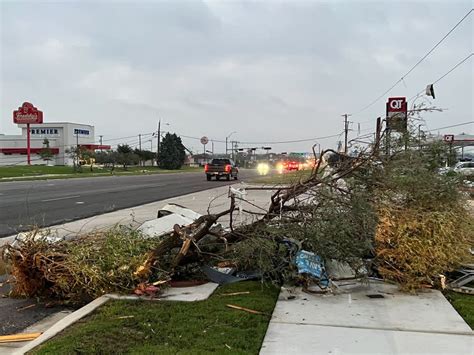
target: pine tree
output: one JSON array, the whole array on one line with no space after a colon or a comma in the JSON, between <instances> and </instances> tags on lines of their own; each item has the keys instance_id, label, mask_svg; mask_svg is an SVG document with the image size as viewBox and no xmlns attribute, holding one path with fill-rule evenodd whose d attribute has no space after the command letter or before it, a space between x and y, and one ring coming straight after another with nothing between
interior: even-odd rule
<instances>
[{"instance_id":1,"label":"pine tree","mask_svg":"<svg viewBox=\"0 0 474 355\"><path fill-rule=\"evenodd\" d=\"M184 163L186 155L185 153L185 149L182 143L181 138L174 134L167 133L163 139L160 145L160 152L158 158L158 164L160 168L167 169L180 169Z\"/></svg>"}]
</instances>

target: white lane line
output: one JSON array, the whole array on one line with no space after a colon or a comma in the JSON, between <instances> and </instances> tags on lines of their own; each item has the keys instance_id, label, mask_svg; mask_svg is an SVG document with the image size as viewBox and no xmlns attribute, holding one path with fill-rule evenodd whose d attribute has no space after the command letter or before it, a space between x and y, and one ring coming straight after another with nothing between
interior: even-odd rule
<instances>
[{"instance_id":1,"label":"white lane line","mask_svg":"<svg viewBox=\"0 0 474 355\"><path fill-rule=\"evenodd\" d=\"M76 204L84 204L84 202L82 201L77 201Z\"/></svg>"},{"instance_id":2,"label":"white lane line","mask_svg":"<svg viewBox=\"0 0 474 355\"><path fill-rule=\"evenodd\" d=\"M75 195L73 196L69 196L57 198L42 200L40 201L43 202L47 202L60 200L69 199L80 197L80 195Z\"/></svg>"}]
</instances>

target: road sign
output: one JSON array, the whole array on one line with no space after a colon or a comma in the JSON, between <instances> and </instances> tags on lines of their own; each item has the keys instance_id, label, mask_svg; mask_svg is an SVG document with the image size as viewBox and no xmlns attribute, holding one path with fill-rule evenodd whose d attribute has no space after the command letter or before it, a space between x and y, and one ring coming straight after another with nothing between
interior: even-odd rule
<instances>
[{"instance_id":1,"label":"road sign","mask_svg":"<svg viewBox=\"0 0 474 355\"><path fill-rule=\"evenodd\" d=\"M387 100L386 106L387 128L391 130L402 131L406 131L407 127L407 106L406 97L392 97Z\"/></svg>"},{"instance_id":2,"label":"road sign","mask_svg":"<svg viewBox=\"0 0 474 355\"><path fill-rule=\"evenodd\" d=\"M39 124L43 123L43 115L42 111L40 111L29 102L24 102L22 106L18 108L18 110L13 111L13 122L16 124Z\"/></svg>"},{"instance_id":3,"label":"road sign","mask_svg":"<svg viewBox=\"0 0 474 355\"><path fill-rule=\"evenodd\" d=\"M208 144L209 140L208 137L204 136L200 139L201 144L205 145Z\"/></svg>"},{"instance_id":4,"label":"road sign","mask_svg":"<svg viewBox=\"0 0 474 355\"><path fill-rule=\"evenodd\" d=\"M451 135L444 135L444 142L448 143L452 143L454 140L454 135L450 134Z\"/></svg>"}]
</instances>

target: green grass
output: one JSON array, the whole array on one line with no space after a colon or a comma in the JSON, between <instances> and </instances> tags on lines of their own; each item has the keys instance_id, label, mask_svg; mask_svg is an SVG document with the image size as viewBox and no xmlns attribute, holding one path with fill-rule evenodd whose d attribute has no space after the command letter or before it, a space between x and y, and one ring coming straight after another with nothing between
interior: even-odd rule
<instances>
[{"instance_id":1,"label":"green grass","mask_svg":"<svg viewBox=\"0 0 474 355\"><path fill-rule=\"evenodd\" d=\"M187 167L177 170L167 170L149 166L145 167L128 167L126 170L121 167L115 167L113 172L109 169L98 167L94 167L92 172L89 166L83 166L81 170L75 172L71 166L37 166L33 165L31 166L4 166L0 167L0 178L7 178L6 181L10 181L16 178L19 180L38 179L42 179L41 175L48 175L43 177L48 179L55 178L66 178L87 177L96 176L125 175L159 174L160 173L193 172L198 172L202 171L202 168Z\"/></svg>"},{"instance_id":2,"label":"green grass","mask_svg":"<svg viewBox=\"0 0 474 355\"><path fill-rule=\"evenodd\" d=\"M281 174L274 174L262 176L256 178L251 181L253 183L257 183L273 185L281 184L286 185L291 184L297 182L302 178L306 178L310 176L312 170L300 170L302 171L297 171L285 172Z\"/></svg>"},{"instance_id":3,"label":"green grass","mask_svg":"<svg viewBox=\"0 0 474 355\"><path fill-rule=\"evenodd\" d=\"M242 282L221 287L207 300L198 302L144 301L110 301L89 316L70 327L51 340L35 349L32 353L37 354L124 353L139 354L209 354L213 353L258 354L274 307L278 296L278 288L256 282ZM228 308L225 304L233 304L261 311L269 315L258 315ZM223 296L222 293L250 291L250 294L234 296ZM132 316L134 318L118 319L125 316Z\"/></svg>"},{"instance_id":4,"label":"green grass","mask_svg":"<svg viewBox=\"0 0 474 355\"><path fill-rule=\"evenodd\" d=\"M446 297L451 303L456 310L462 317L470 327L474 330L474 295L462 294L454 292L447 292Z\"/></svg>"}]
</instances>

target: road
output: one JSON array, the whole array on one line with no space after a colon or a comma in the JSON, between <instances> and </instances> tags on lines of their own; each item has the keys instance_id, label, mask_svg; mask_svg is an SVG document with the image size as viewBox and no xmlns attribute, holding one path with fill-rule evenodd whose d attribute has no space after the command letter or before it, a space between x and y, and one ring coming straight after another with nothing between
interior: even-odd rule
<instances>
[{"instance_id":1,"label":"road","mask_svg":"<svg viewBox=\"0 0 474 355\"><path fill-rule=\"evenodd\" d=\"M175 173L137 176L119 176L65 179L11 182L0 182L0 238L28 229L34 225L45 227L125 208L161 200L220 186L235 183L231 181L206 181L204 173ZM248 179L256 174L251 170L242 170L239 174L239 180Z\"/></svg>"}]
</instances>

